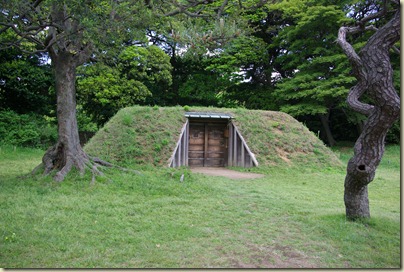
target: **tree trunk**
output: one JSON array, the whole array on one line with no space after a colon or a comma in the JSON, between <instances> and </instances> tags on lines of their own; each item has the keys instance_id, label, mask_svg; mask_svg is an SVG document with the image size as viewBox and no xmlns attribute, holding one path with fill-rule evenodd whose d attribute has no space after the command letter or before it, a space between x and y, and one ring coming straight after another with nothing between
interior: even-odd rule
<instances>
[{"instance_id":1,"label":"tree trunk","mask_svg":"<svg viewBox=\"0 0 404 272\"><path fill-rule=\"evenodd\" d=\"M77 20L67 12L67 7L64 2L55 1L52 5L51 12L52 22L59 27L49 27L46 43L50 55L55 76L55 84L57 100L58 140L55 145L47 150L42 159L42 163L44 166L44 174L48 174L52 171L57 171L54 177L55 181L62 181L74 166L83 174L87 166L93 171L93 173L97 171L87 155L83 150L80 144L76 114L76 91L75 87L76 79L76 68L89 59L92 52L92 44L84 41L83 30Z\"/></svg>"},{"instance_id":2,"label":"tree trunk","mask_svg":"<svg viewBox=\"0 0 404 272\"><path fill-rule=\"evenodd\" d=\"M53 178L57 181L62 181L66 175L74 165L82 174L85 170L86 165L90 160L83 150L80 144L76 114L76 97L75 82L77 62L76 56L68 52L63 52L56 55L52 55L52 64L54 69L57 100L58 139L58 142L52 147L47 150L42 160L45 167L45 175L54 170L59 170Z\"/></svg>"},{"instance_id":3,"label":"tree trunk","mask_svg":"<svg viewBox=\"0 0 404 272\"><path fill-rule=\"evenodd\" d=\"M333 146L337 143L336 142L332 134L329 124L329 117L330 113L329 111L325 114L321 114L320 117L321 122L325 132L328 144L328 145L332 147Z\"/></svg>"},{"instance_id":4,"label":"tree trunk","mask_svg":"<svg viewBox=\"0 0 404 272\"><path fill-rule=\"evenodd\" d=\"M393 18L373 35L358 55L354 50L350 44L346 42L346 33L352 33L364 30L360 27L341 27L339 31L338 42L341 46L350 60L353 67L354 73L358 80L358 84L351 89L348 95L347 102L353 109L368 116L361 134L357 140L354 147L354 156L349 160L347 168L347 174L345 180L345 187L344 198L346 209L346 215L348 219L366 218L370 216L367 186L374 178L376 169L380 162L384 152L385 146L385 137L390 127L399 116L400 110L400 100L393 85L392 72L389 55L389 51L392 47L400 38L400 12L398 9ZM359 99L366 91L372 99L375 105L371 105L360 102ZM373 27L368 27L365 29L373 29Z\"/></svg>"}]
</instances>

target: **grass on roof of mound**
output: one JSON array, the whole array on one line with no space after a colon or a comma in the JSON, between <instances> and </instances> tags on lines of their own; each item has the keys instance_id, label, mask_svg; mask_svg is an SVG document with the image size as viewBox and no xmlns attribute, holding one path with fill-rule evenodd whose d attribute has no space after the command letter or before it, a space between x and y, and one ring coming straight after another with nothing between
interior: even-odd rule
<instances>
[{"instance_id":1,"label":"grass on roof of mound","mask_svg":"<svg viewBox=\"0 0 404 272\"><path fill-rule=\"evenodd\" d=\"M125 165L134 164L150 164L158 166L166 166L178 140L181 129L186 120L184 116L185 110L181 107L149 107L135 106L120 110L89 142L85 147L86 152L112 162L118 162ZM302 166L325 167L341 167L342 163L330 149L301 123L287 114L279 112L241 109L230 109L206 107L187 107L187 111L203 111L229 113L234 117L233 121L239 129L261 166Z\"/></svg>"},{"instance_id":2,"label":"grass on roof of mound","mask_svg":"<svg viewBox=\"0 0 404 272\"><path fill-rule=\"evenodd\" d=\"M126 164L136 163L137 164L144 164L165 165L171 155L176 143L185 119L182 113L182 109L178 107L164 108L135 106L122 109L101 129L92 138L84 148L90 154L112 162L120 162Z\"/></svg>"}]
</instances>

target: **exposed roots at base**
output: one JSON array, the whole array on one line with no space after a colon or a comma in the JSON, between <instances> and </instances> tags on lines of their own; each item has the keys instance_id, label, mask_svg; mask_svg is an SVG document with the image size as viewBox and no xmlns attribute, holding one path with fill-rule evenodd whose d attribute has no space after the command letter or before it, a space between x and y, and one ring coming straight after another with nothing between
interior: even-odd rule
<instances>
[{"instance_id":1,"label":"exposed roots at base","mask_svg":"<svg viewBox=\"0 0 404 272\"><path fill-rule=\"evenodd\" d=\"M41 164L34 168L31 174L34 175L41 169L43 169L43 175L48 175L55 170L57 170L56 174L53 177L54 180L59 182L63 181L66 176L72 169L74 167L79 170L80 174L84 175L85 171L87 170L91 171L92 175L91 184L94 184L97 176L105 176L104 172L99 169L106 167L111 168L116 168L122 171L131 172L142 175L139 171L129 169L121 167L100 159L101 158L88 156L81 148L75 152L75 156L70 155L64 156L65 149L59 145L55 145L47 150L42 160ZM112 180L108 178L109 181L112 182Z\"/></svg>"}]
</instances>

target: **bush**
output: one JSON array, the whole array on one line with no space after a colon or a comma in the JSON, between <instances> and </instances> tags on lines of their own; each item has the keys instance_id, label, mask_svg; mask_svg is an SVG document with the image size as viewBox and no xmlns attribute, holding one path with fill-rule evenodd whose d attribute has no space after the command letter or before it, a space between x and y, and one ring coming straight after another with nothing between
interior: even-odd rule
<instances>
[{"instance_id":1,"label":"bush","mask_svg":"<svg viewBox=\"0 0 404 272\"><path fill-rule=\"evenodd\" d=\"M46 148L56 143L57 139L57 129L56 125L47 122L44 117L36 114L18 114L13 111L10 110L6 111L0 111L0 144L38 148Z\"/></svg>"}]
</instances>

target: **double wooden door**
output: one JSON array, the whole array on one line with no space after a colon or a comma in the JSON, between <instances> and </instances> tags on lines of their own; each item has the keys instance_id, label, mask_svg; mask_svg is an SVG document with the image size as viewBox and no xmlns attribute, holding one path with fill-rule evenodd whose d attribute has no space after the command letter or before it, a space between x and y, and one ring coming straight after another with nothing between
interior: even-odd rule
<instances>
[{"instance_id":1,"label":"double wooden door","mask_svg":"<svg viewBox=\"0 0 404 272\"><path fill-rule=\"evenodd\" d=\"M188 161L189 167L224 167L227 163L227 143L228 139L225 137L229 134L226 133L227 125L226 123L195 123L191 122L189 126L189 138Z\"/></svg>"}]
</instances>

